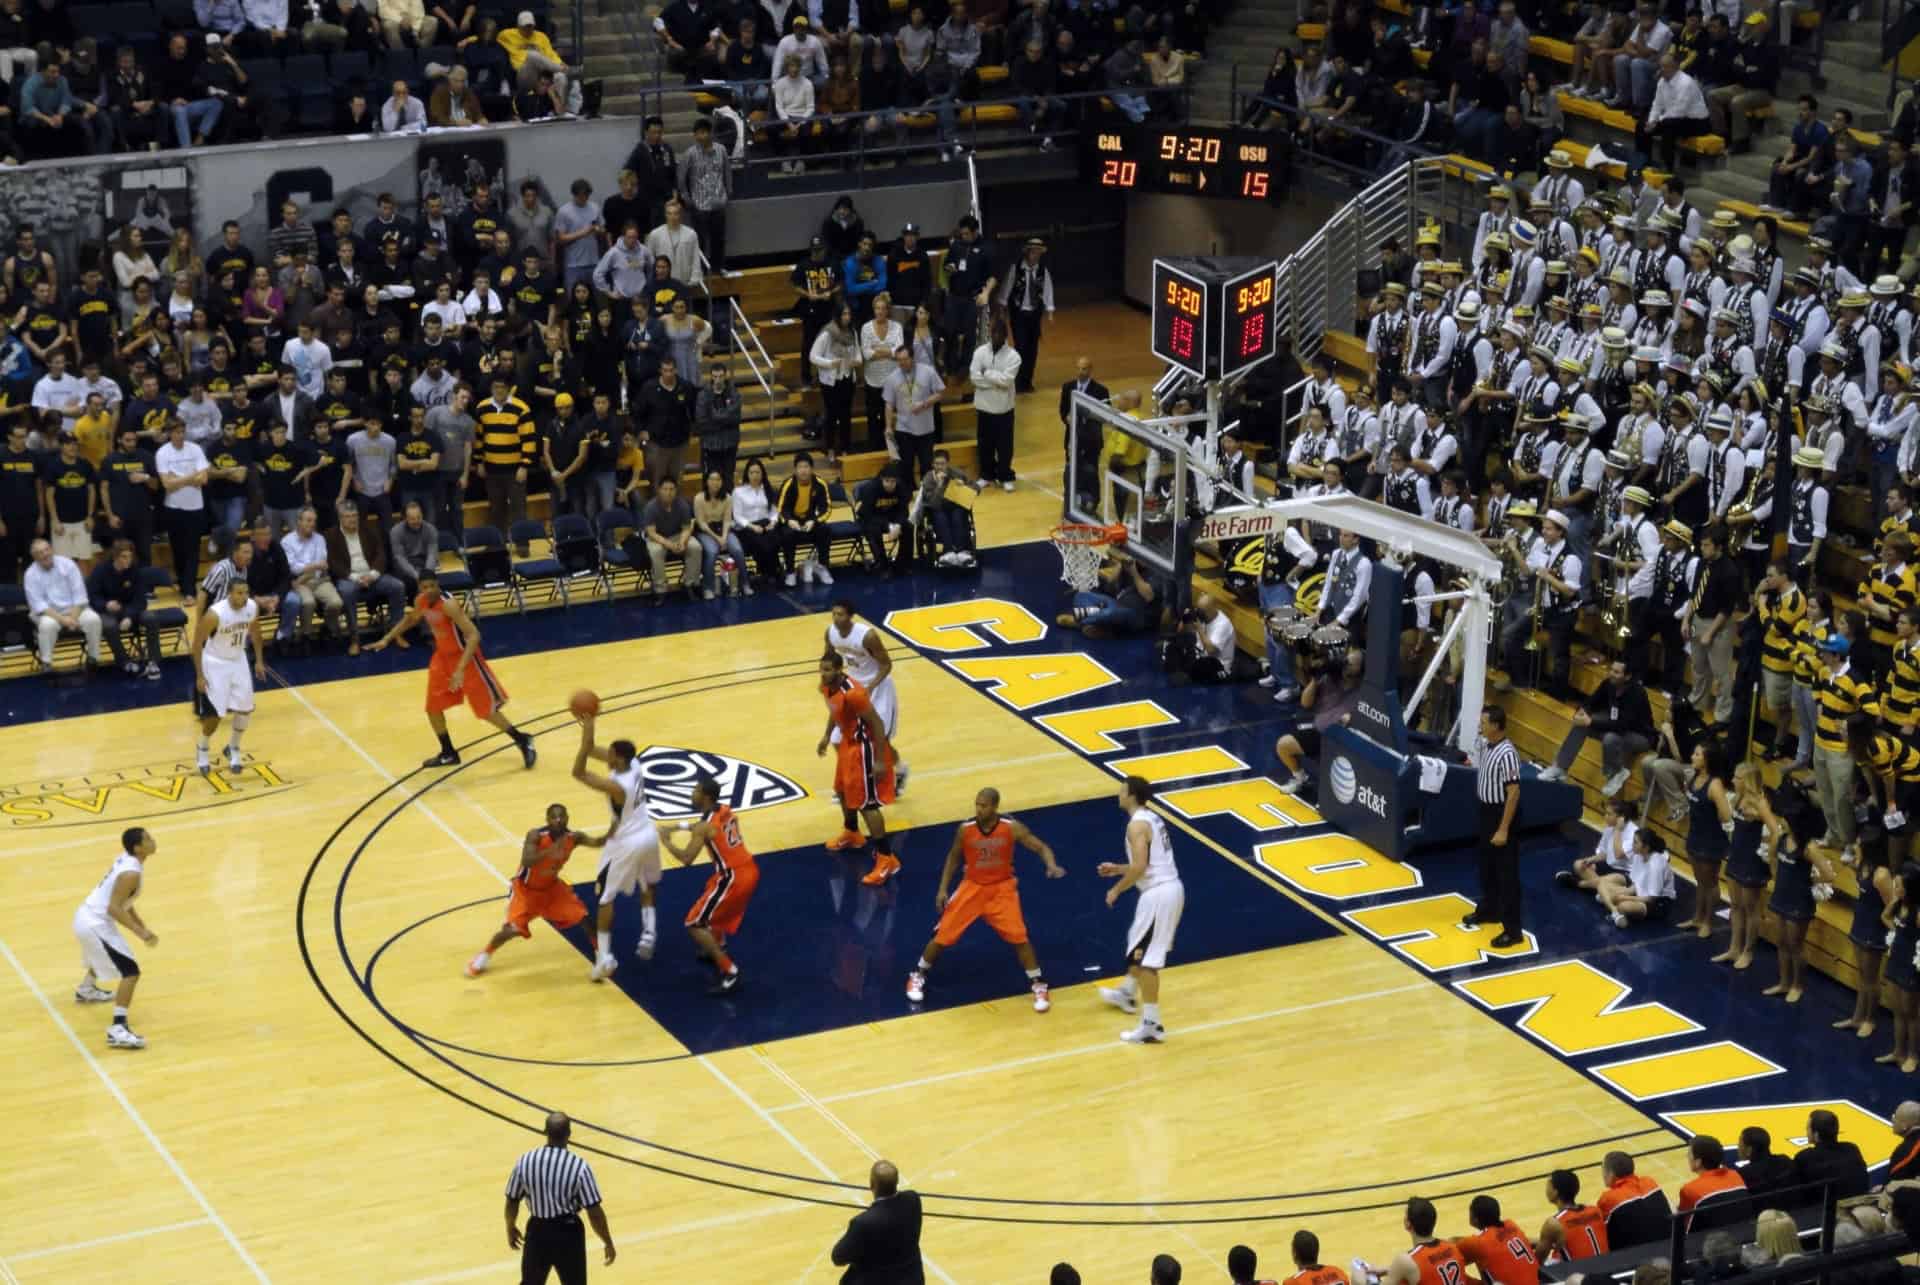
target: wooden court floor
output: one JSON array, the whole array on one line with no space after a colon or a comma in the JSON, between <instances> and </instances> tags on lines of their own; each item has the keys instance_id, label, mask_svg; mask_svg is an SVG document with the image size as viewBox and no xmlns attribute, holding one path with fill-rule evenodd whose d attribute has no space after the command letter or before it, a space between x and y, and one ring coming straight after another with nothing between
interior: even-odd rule
<instances>
[{"instance_id":1,"label":"wooden court floor","mask_svg":"<svg viewBox=\"0 0 1920 1285\"><path fill-rule=\"evenodd\" d=\"M691 1056L673 1034L611 988L588 986L582 957L543 927L474 983L459 968L489 929L522 833L554 798L594 825L599 805L565 776L573 740L564 699L578 685L636 694L610 702L607 733L745 758L803 784L810 796L750 812L748 839L763 852L815 844L833 828L810 671L823 618L798 615L708 630L526 654L499 663L516 713L542 735L536 772L498 754L425 793L409 774L429 749L416 670L264 691L248 739L249 769L218 788L171 771L191 751L185 710L170 706L0 728L0 776L63 793L56 826L0 811L0 1019L13 1124L0 1139L0 1282L503 1281L516 1278L499 1217L504 1175L548 1103L583 1119L621 1254L603 1281L833 1281L826 1256L873 1157L887 1154L918 1187L979 1198L942 1206L970 1216L928 1221L929 1276L968 1283L1032 1281L1066 1258L1091 1282L1140 1280L1153 1253L1174 1252L1196 1279L1223 1275L1227 1247L1251 1242L1278 1275L1292 1229L1313 1226L1334 1262L1401 1248L1399 1199L1440 1194L1444 1227L1463 1229L1467 1196L1496 1188L1529 1227L1545 1212L1534 1183L1500 1187L1554 1165L1591 1165L1617 1136L1668 1149L1648 1117L1389 953L1351 933L1171 969L1180 1038L1156 1050L1116 1042L1122 1018L1093 999L1093 978L1057 978L1053 1014L1001 1000ZM915 783L894 814L895 828L950 827L982 784L999 783L1013 812L1110 796L1112 777L973 686L895 640ZM160 839L140 909L160 937L134 1008L148 1051L108 1055L102 1009L72 1002L79 971L69 920L134 814ZM1035 486L982 499L981 532L994 544L1035 538L1057 513L1058 429L1051 391L1022 406L1020 470ZM1087 868L1118 848L1118 817L1106 832L1055 839L1063 860ZM1066 377L1072 346L1051 344L1041 387ZM748 932L777 932L781 906L755 902ZM1669 1149L1642 1162L1664 1181L1680 1176ZM396 1024L433 1033L435 1045L396 1039ZM378 951L378 989L355 974Z\"/></svg>"}]
</instances>

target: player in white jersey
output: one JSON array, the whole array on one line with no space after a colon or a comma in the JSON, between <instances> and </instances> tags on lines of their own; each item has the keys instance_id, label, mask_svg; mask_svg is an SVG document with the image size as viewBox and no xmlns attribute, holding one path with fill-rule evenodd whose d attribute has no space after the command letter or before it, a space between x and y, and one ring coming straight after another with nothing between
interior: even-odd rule
<instances>
[{"instance_id":1,"label":"player in white jersey","mask_svg":"<svg viewBox=\"0 0 1920 1285\"><path fill-rule=\"evenodd\" d=\"M224 598L209 605L199 618L192 647L196 676L193 711L198 723L197 766L203 777L210 772L209 741L223 717L230 719L231 732L227 752L229 770L237 772L243 768L240 745L254 708L254 677L265 678L265 667L257 631L258 603L251 601L246 579L236 576L228 585ZM253 666L249 669L245 651L250 641L253 649Z\"/></svg>"},{"instance_id":2,"label":"player in white jersey","mask_svg":"<svg viewBox=\"0 0 1920 1285\"><path fill-rule=\"evenodd\" d=\"M596 920L597 953L589 979L598 982L612 975L618 966L611 945L614 898L638 892L641 901L642 933L635 950L638 959L651 959L657 939L655 888L662 876L658 832L648 809L636 747L630 740L617 740L601 751L594 744L595 718L581 717L582 738L572 771L573 778L607 796L612 812L612 823L601 842L602 854L596 878L597 903ZM604 777L587 769L588 760L606 762L612 770Z\"/></svg>"},{"instance_id":3,"label":"player in white jersey","mask_svg":"<svg viewBox=\"0 0 1920 1285\"><path fill-rule=\"evenodd\" d=\"M113 1018L106 1034L109 1048L144 1049L146 1041L128 1027L128 1009L141 972L132 950L120 931L122 926L150 947L159 940L132 905L142 886L144 864L157 850L157 844L146 829L133 826L122 833L122 852L74 914L73 929L87 970L74 995L78 1001L90 1003L113 1000ZM118 979L117 990L110 992L96 985L97 981Z\"/></svg>"},{"instance_id":4,"label":"player in white jersey","mask_svg":"<svg viewBox=\"0 0 1920 1285\"><path fill-rule=\"evenodd\" d=\"M827 650L842 657L847 675L866 689L870 703L883 724L895 757L895 795L904 791L909 769L898 744L898 696L892 676L893 663L879 630L855 617L855 608L851 600L841 599L831 607L831 622L826 630ZM830 743L838 745L840 738L837 728L830 737Z\"/></svg>"},{"instance_id":5,"label":"player in white jersey","mask_svg":"<svg viewBox=\"0 0 1920 1285\"><path fill-rule=\"evenodd\" d=\"M1129 1013L1140 1012L1140 1024L1120 1036L1128 1043L1159 1043L1166 1038L1159 1011L1159 972L1165 965L1184 906L1184 889L1175 865L1170 837L1164 819L1148 807L1154 792L1151 784L1141 777L1128 776L1117 794L1120 808L1129 818L1126 831L1127 863L1101 863L1097 871L1102 877L1119 877L1105 898L1111 908L1123 892L1134 887L1139 893L1127 941L1128 976L1119 988L1100 988L1100 999Z\"/></svg>"}]
</instances>

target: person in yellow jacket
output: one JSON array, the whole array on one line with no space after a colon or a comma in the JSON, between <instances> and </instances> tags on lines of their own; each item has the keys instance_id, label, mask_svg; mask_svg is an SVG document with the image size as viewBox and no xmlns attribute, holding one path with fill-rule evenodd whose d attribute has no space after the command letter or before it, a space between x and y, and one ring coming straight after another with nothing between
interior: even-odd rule
<instances>
[{"instance_id":1,"label":"person in yellow jacket","mask_svg":"<svg viewBox=\"0 0 1920 1285\"><path fill-rule=\"evenodd\" d=\"M515 72L519 88L523 91L536 87L539 71L553 72L555 87L565 102L567 98L569 68L559 55L549 36L536 28L533 12L524 10L518 13L515 28L500 31L496 41L506 52Z\"/></svg>"},{"instance_id":2,"label":"person in yellow jacket","mask_svg":"<svg viewBox=\"0 0 1920 1285\"><path fill-rule=\"evenodd\" d=\"M1142 474L1149 453L1145 441L1111 426L1104 426L1096 474L1101 479L1102 495L1101 515L1108 521L1125 521L1127 506L1124 493L1116 509L1113 482L1116 474L1142 486L1145 481ZM1142 395L1138 390L1127 390L1113 395L1112 406L1137 420L1141 419Z\"/></svg>"}]
</instances>

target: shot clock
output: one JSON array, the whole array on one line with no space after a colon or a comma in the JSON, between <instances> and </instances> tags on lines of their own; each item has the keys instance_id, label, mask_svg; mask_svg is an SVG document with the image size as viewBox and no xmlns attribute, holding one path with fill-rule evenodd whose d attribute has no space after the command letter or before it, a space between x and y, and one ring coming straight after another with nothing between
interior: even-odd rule
<instances>
[{"instance_id":1,"label":"shot clock","mask_svg":"<svg viewBox=\"0 0 1920 1285\"><path fill-rule=\"evenodd\" d=\"M1110 189L1203 196L1211 198L1282 204L1286 193L1288 136L1269 132L1197 126L1170 127L1121 124L1082 131L1082 173L1091 182Z\"/></svg>"},{"instance_id":2,"label":"shot clock","mask_svg":"<svg viewBox=\"0 0 1920 1285\"><path fill-rule=\"evenodd\" d=\"M1155 260L1152 281L1152 350L1156 356L1198 378L1229 378L1273 356L1275 349L1275 261L1251 258L1194 257Z\"/></svg>"}]
</instances>

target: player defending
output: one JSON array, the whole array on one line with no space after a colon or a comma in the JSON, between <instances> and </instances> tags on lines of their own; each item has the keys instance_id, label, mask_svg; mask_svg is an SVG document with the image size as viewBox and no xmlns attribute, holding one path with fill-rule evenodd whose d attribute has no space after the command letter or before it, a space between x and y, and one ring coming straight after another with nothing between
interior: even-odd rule
<instances>
[{"instance_id":1,"label":"player defending","mask_svg":"<svg viewBox=\"0 0 1920 1285\"><path fill-rule=\"evenodd\" d=\"M107 1032L108 1047L135 1050L145 1048L147 1042L127 1026L129 1005L141 973L131 948L119 931L122 926L147 945L156 947L158 939L132 905L142 888L145 861L157 851L157 843L146 829L133 826L122 833L122 852L75 913L73 927L87 971L75 992L76 1000L87 1003L114 1001L113 1018ZM113 993L100 988L96 982L118 978L118 987Z\"/></svg>"},{"instance_id":2,"label":"player defending","mask_svg":"<svg viewBox=\"0 0 1920 1285\"><path fill-rule=\"evenodd\" d=\"M556 802L546 809L546 826L531 829L524 838L520 866L512 880L506 920L481 951L465 966L466 975L476 977L486 971L493 953L515 938L531 938L530 923L537 918L545 920L558 930L566 930L586 918L585 906L560 874L575 847L596 847L600 841L570 827L568 808Z\"/></svg>"},{"instance_id":3,"label":"player defending","mask_svg":"<svg viewBox=\"0 0 1920 1285\"><path fill-rule=\"evenodd\" d=\"M719 802L719 787L712 778L700 777L692 788L692 800L700 815L697 821L679 823L673 830L688 835L685 847L676 844L673 831L660 836L668 851L684 866L698 857L703 847L712 852L714 868L704 889L687 913L685 924L698 953L712 965L719 977L707 992L712 995L730 994L740 983L740 971L725 949L728 939L739 931L745 911L760 880L756 861L743 842L737 818L730 807Z\"/></svg>"},{"instance_id":4,"label":"player defending","mask_svg":"<svg viewBox=\"0 0 1920 1285\"><path fill-rule=\"evenodd\" d=\"M243 767L240 744L254 708L254 677L265 678L265 667L257 632L258 604L250 600L247 582L243 577L234 577L221 601L211 603L198 619L192 650L196 675L193 711L199 723L196 739L197 767L203 777L210 773L209 741L223 717L230 719L231 731L227 748L228 770L238 773ZM250 670L246 662L246 647L251 642L255 659Z\"/></svg>"},{"instance_id":5,"label":"player defending","mask_svg":"<svg viewBox=\"0 0 1920 1285\"><path fill-rule=\"evenodd\" d=\"M641 899L642 931L635 953L643 961L653 957L657 936L655 889L662 876L657 828L646 803L637 749L631 740L615 740L603 751L594 744L595 717L579 716L583 736L571 771L574 779L608 796L613 821L601 842L603 850L596 876L596 960L589 977L595 983L611 976L618 967L611 946L614 899L637 891ZM612 771L605 777L587 768L589 760L607 763Z\"/></svg>"},{"instance_id":6,"label":"player defending","mask_svg":"<svg viewBox=\"0 0 1920 1285\"><path fill-rule=\"evenodd\" d=\"M869 700L882 723L894 753L894 787L896 796L906 789L909 767L898 747L898 694L892 677L893 663L880 632L869 624L856 619L854 604L843 598L832 605L830 623L826 630L827 649L841 656L849 677L867 690ZM836 745L840 739L837 730L831 738Z\"/></svg>"},{"instance_id":7,"label":"player defending","mask_svg":"<svg viewBox=\"0 0 1920 1285\"><path fill-rule=\"evenodd\" d=\"M1063 878L1066 872L1056 861L1050 847L1020 821L999 814L1000 792L989 786L975 796L975 818L958 826L940 877L934 905L942 919L907 980L906 995L913 1004L923 1002L926 975L943 951L958 941L977 918L983 918L1012 947L1030 982L1037 1013L1050 1010L1050 991L1028 937L1013 871L1013 846L1016 842L1041 856L1049 879ZM966 871L950 900L948 890L963 859Z\"/></svg>"},{"instance_id":8,"label":"player defending","mask_svg":"<svg viewBox=\"0 0 1920 1285\"><path fill-rule=\"evenodd\" d=\"M1137 887L1139 894L1127 940L1128 976L1119 988L1099 988L1100 999L1129 1013L1140 1012L1140 1024L1120 1036L1128 1043L1160 1043L1166 1036L1159 1010L1159 972L1165 965L1184 906L1184 889L1174 862L1171 843L1164 819L1148 807L1154 787L1142 777L1128 776L1119 790L1118 804L1129 819L1126 828L1127 863L1101 863L1097 871L1102 877L1119 877L1106 896L1106 905L1113 908L1122 892Z\"/></svg>"},{"instance_id":9,"label":"player defending","mask_svg":"<svg viewBox=\"0 0 1920 1285\"><path fill-rule=\"evenodd\" d=\"M881 885L901 868L892 850L882 811L883 805L893 802L895 794L891 747L884 725L871 704L865 689L846 675L844 662L837 652L828 651L820 661L821 690L828 706L828 724L817 746L817 755L824 756L838 733L838 753L834 790L843 812L843 830L825 844L830 851L863 846L857 818L863 817L875 849L875 863L862 882L869 885Z\"/></svg>"},{"instance_id":10,"label":"player defending","mask_svg":"<svg viewBox=\"0 0 1920 1285\"><path fill-rule=\"evenodd\" d=\"M1452 1241L1434 1238L1437 1212L1431 1200L1415 1196L1407 1201L1403 1225L1414 1238L1413 1246L1394 1257L1384 1274L1357 1257L1354 1261L1354 1285L1435 1285L1457 1285L1467 1279L1468 1270L1466 1260Z\"/></svg>"},{"instance_id":11,"label":"player defending","mask_svg":"<svg viewBox=\"0 0 1920 1285\"><path fill-rule=\"evenodd\" d=\"M532 737L518 729L501 711L509 698L480 651L479 629L456 600L441 594L438 571L427 567L419 573L419 596L404 616L364 652L380 652L391 643L407 648L406 634L424 618L431 629L435 645L429 668L426 713L440 744L440 753L421 764L427 768L454 766L462 762L448 734L445 711L465 701L475 716L504 732L520 750L526 769L533 769L537 757Z\"/></svg>"}]
</instances>

